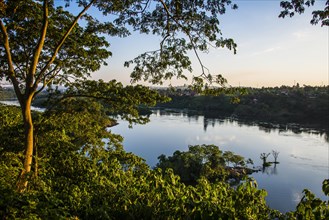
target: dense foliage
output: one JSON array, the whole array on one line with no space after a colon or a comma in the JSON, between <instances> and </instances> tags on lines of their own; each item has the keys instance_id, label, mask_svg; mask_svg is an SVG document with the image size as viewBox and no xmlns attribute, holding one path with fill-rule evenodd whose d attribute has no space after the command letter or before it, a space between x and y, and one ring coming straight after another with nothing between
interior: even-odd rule
<instances>
[{"instance_id":1,"label":"dense foliage","mask_svg":"<svg viewBox=\"0 0 329 220\"><path fill-rule=\"evenodd\" d=\"M186 184L196 184L201 177L206 179L211 182L233 180L234 182L238 182L252 172L246 165L253 163L251 159L246 160L241 156L229 151L223 152L215 145L196 145L194 146L189 146L189 150L186 152L177 151L171 156L167 157L163 155L158 156L159 162L156 167L165 170L169 168L173 169L174 173L179 176L182 182Z\"/></svg>"},{"instance_id":2,"label":"dense foliage","mask_svg":"<svg viewBox=\"0 0 329 220\"><path fill-rule=\"evenodd\" d=\"M0 106L0 120L2 125L0 129L0 217L4 219L221 219L274 219L276 215L281 219L294 219L299 216L311 216L304 219L324 219L329 216L327 203L318 199L310 192L305 190L305 196L297 207L296 211L284 215L267 207L265 199L266 191L257 189L257 184L252 180L247 180L237 187L233 187L222 181L209 182L208 176L200 176L196 181L196 185L185 185L179 176L175 175L173 169L151 169L145 164L144 160L130 153L123 151L121 144L121 137L110 132L105 129L110 123L109 119L98 103L87 103L75 100L74 102L64 103L56 110L43 113L34 112L37 130L36 135L38 146L34 155L35 162L31 173L28 177L30 183L24 192L18 192L15 185L17 177L23 167L22 161L23 153L21 139L23 132L20 111L18 107ZM209 158L209 165L216 161L223 165L232 160L225 160L224 153L218 158L220 151L215 146L194 146L196 157ZM324 183L323 191L328 195L328 179ZM105 144L103 137L107 137L110 141ZM218 172L213 168L211 172ZM18 137L15 139L9 137Z\"/></svg>"},{"instance_id":3,"label":"dense foliage","mask_svg":"<svg viewBox=\"0 0 329 220\"><path fill-rule=\"evenodd\" d=\"M264 202L264 192L256 189L253 184L241 186L240 191L236 191L223 183L212 185L203 179L197 187L187 187L169 170L164 174L159 170L151 171L141 159L131 154L124 152L120 146L120 137L107 132L104 128L108 125L108 119L96 104L73 110L71 102L69 111L63 106L62 111L45 113L50 115L46 117L36 112L37 141L38 147L32 174L27 177L30 181L29 188L23 193L19 193L15 190L16 178L22 167L21 157L23 153L20 146L20 139L4 139L6 137L23 135L21 122L18 108L1 106L1 122L6 127L1 127L1 187L1 216L5 218L51 218L76 217L85 219L96 218L104 219L109 218L171 218L187 216L195 217L223 215L233 216L254 215L266 215L269 211ZM263 208L246 212L248 202L243 199L245 187L250 189L250 203L254 200ZM104 146L102 137L110 137L110 145ZM233 210L245 202L245 208L241 208L238 213ZM221 198L223 206L218 206ZM80 103L77 108L84 104ZM218 207L210 212L214 207Z\"/></svg>"}]
</instances>

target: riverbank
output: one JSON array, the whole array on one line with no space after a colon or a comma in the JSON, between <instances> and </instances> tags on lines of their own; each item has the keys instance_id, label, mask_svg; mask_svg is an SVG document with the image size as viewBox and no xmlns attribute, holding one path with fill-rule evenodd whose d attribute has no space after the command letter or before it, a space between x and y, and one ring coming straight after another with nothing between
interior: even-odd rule
<instances>
[{"instance_id":1,"label":"riverbank","mask_svg":"<svg viewBox=\"0 0 329 220\"><path fill-rule=\"evenodd\" d=\"M151 113L161 112L158 114L164 115L168 114L179 115L185 115L189 117L202 117L204 121L204 126L208 126L205 124L211 124L215 121L220 120L228 120L235 121L239 123L253 126L257 126L264 131L269 132L274 129L284 132L285 131L291 131L296 134L304 132L309 133L315 134L319 134L326 133L329 137L329 129L324 120L324 124L313 124L307 123L309 124L288 123L280 122L282 123L266 121L262 121L251 118L240 118L235 115L227 115L225 114L214 117L213 115L205 114L204 115L202 111L190 110L186 108L181 109L175 108L170 108L156 107L150 109Z\"/></svg>"},{"instance_id":2,"label":"riverbank","mask_svg":"<svg viewBox=\"0 0 329 220\"><path fill-rule=\"evenodd\" d=\"M232 103L232 96L225 95L213 96L202 96L189 93L182 93L181 91L173 92L162 92L171 98L171 102L157 104L157 108L164 108L184 110L188 110L190 114L203 115L207 118L216 118L231 117L239 120L257 122L265 126L276 126L287 125L292 128L295 127L306 127L329 130L329 87L293 87L265 88L259 89L251 88L247 89L247 95L237 95L239 102Z\"/></svg>"}]
</instances>

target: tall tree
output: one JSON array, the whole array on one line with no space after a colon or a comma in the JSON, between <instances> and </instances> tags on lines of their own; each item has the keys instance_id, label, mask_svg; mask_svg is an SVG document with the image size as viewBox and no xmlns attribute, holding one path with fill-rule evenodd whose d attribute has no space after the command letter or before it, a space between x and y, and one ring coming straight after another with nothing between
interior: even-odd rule
<instances>
[{"instance_id":1,"label":"tall tree","mask_svg":"<svg viewBox=\"0 0 329 220\"><path fill-rule=\"evenodd\" d=\"M226 47L235 51L237 46L232 39L223 38L219 26L219 16L226 12L227 7L238 8L231 0L206 1L192 0L77 0L73 2L69 0L65 0L65 7L56 6L55 0L0 0L0 80L7 80L12 84L21 107L25 132L25 153L24 168L21 175L22 180L31 169L34 142L33 137L33 121L31 113L31 101L45 88L53 84L61 84L68 85L76 79L86 79L90 74L106 64L106 60L112 53L108 50L109 44L104 35L125 37L130 34L129 30L160 36L161 41L158 49L144 53L132 60L126 62L124 66L135 65L131 76L133 81L146 80L152 83L161 83L165 80L173 77L186 78L183 70L192 71L190 58L186 55L188 51L194 52L201 66L201 73L192 79L198 88L205 86L203 79L223 85L227 82L221 75L213 76L208 73L208 69L203 65L198 55L198 51L206 51L211 47ZM98 20L96 16L87 13L93 8L106 16L106 20ZM24 188L28 182L24 181L20 188ZM79 11L76 15L72 14L76 9ZM85 21L79 24L80 19Z\"/></svg>"},{"instance_id":2,"label":"tall tree","mask_svg":"<svg viewBox=\"0 0 329 220\"><path fill-rule=\"evenodd\" d=\"M194 51L200 63L202 70L199 77L194 78L195 82L202 86L202 77L223 84L227 81L220 75L214 78L210 76L198 56L198 51L207 51L210 45L216 47L227 47L234 50L236 46L232 39L223 39L219 27L219 15L225 13L227 6L234 8L238 7L229 0L209 1L145 0L124 1L114 0L78 0L73 3L69 0L65 0L65 7L56 6L54 0L0 0L0 80L9 81L13 86L22 111L25 134L25 153L24 166L18 186L19 189L25 189L27 185L26 176L31 171L34 142L34 126L31 111L31 102L43 89L54 84L63 84L67 86L78 79L84 80L106 63L106 59L110 56L109 43L104 35L125 37L130 34L129 29L143 33L157 35L162 39L158 50L144 53L133 60L125 63L126 67L134 63L134 69L131 76L135 82L142 79L155 83L160 83L164 80L175 76L179 78L187 78L183 73L184 68L192 72L191 63L186 52L190 50ZM108 20L99 20L94 16L87 13L91 8L98 9ZM80 10L77 15L73 15L70 11ZM80 20L84 20L83 24L79 24Z\"/></svg>"}]
</instances>

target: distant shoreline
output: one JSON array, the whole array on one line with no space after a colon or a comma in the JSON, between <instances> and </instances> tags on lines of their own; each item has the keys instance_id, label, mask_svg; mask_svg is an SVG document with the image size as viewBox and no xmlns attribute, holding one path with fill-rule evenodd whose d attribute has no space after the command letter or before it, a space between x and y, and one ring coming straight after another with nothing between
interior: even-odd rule
<instances>
[{"instance_id":1,"label":"distant shoreline","mask_svg":"<svg viewBox=\"0 0 329 220\"><path fill-rule=\"evenodd\" d=\"M329 133L329 128L318 125L305 124L295 123L281 123L261 120L257 120L252 118L239 118L235 116L225 115L220 116L216 117L209 117L201 112L202 111L191 111L187 109L168 108L164 108L154 107L156 108L152 108L154 114L157 110L162 112L166 112L169 114L185 114L189 117L198 116L203 116L205 120L227 119L247 124L253 124L265 130L268 129L291 130L295 133L305 132L318 133Z\"/></svg>"},{"instance_id":2,"label":"distant shoreline","mask_svg":"<svg viewBox=\"0 0 329 220\"><path fill-rule=\"evenodd\" d=\"M20 106L18 100L16 99L17 100L10 99L12 100L0 100L0 103L6 105L11 106L15 106L19 107ZM35 107L36 106L31 106L31 110L36 111L42 112L45 111L45 108Z\"/></svg>"}]
</instances>

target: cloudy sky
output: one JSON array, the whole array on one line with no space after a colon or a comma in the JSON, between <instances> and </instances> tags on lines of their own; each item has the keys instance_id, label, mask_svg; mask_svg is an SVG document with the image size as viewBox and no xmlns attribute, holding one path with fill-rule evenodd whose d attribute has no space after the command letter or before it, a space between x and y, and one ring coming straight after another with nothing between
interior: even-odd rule
<instances>
[{"instance_id":1,"label":"cloudy sky","mask_svg":"<svg viewBox=\"0 0 329 220\"><path fill-rule=\"evenodd\" d=\"M221 28L224 37L233 38L238 45L237 55L226 49L211 49L209 53L200 55L204 64L214 74L222 74L232 86L243 86L262 87L287 85L291 86L297 83L301 85L328 85L329 77L328 51L329 31L328 27L314 26L310 24L311 12L316 9L324 9L325 0L316 1L316 6L306 10L305 14L283 19L277 17L280 11L279 0L241 0L235 2L239 5L239 10L230 10L221 17ZM123 67L124 61L132 59L140 53L158 48L160 39L150 36L136 33L126 39L114 38L109 39L113 56L109 60L109 65L102 68L92 76L95 80L101 78L105 80L116 79L128 85L130 81L129 74L131 70ZM200 74L200 66L191 52L191 58L193 62L193 73L188 76ZM173 80L166 84L181 85L189 82Z\"/></svg>"}]
</instances>

